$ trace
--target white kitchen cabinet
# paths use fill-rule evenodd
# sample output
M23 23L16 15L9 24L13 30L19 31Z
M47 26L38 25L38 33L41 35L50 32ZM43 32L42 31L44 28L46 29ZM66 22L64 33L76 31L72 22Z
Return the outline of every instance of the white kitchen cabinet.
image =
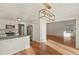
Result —
M6 25L15 25L15 29L18 29L18 22L13 20L9 20L3 19L4 20L0 20L0 29L5 29L6 27Z
M5 29L5 27L6 21L2 20L0 20L0 29Z
M0 42L0 55L7 55L14 54L25 49L31 48L30 47L30 36L26 36L22 37L18 37L9 39L10 38L6 39L1 39Z

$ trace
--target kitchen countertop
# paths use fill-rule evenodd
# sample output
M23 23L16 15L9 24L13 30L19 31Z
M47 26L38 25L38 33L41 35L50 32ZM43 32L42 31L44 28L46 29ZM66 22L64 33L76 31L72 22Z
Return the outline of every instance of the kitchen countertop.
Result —
M0 36L0 40L11 39L20 37L24 37L28 35L21 36L17 35L18 36L6 36L4 37Z

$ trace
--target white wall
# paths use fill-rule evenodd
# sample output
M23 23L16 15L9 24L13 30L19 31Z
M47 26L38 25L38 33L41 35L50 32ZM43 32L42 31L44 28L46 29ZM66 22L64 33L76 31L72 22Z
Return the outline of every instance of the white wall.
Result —
M65 32L66 25L72 25L76 26L76 20L67 20L65 21L60 21L47 24L47 33L48 35L52 35L63 36L64 30Z
M35 41L39 42L40 40L40 31L39 33L40 29L40 20L38 20L34 21L26 22L26 30L27 32L27 27L28 25L32 25L33 26L33 30L32 28L33 32L33 41ZM37 17L36 16L36 18L37 18Z
M79 17L77 18L76 19L76 48L78 48L79 50Z
M43 19L39 19L39 20L32 22L26 22L26 26L31 25L33 25L33 41L42 42L46 42L46 38L47 40L46 35L46 26L47 28L46 24L47 25L45 20Z
M40 19L40 42L46 42L47 40L46 36L47 37L46 35L47 33L47 26L45 25L47 25L45 20L44 19Z
M39 42L40 40L40 22L38 22L34 24L34 41L35 41Z

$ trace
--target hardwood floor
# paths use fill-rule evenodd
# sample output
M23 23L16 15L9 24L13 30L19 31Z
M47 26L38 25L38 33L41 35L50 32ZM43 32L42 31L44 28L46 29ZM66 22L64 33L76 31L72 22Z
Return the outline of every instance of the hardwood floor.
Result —
M37 56L38 55L61 55L61 53L60 53L54 49L53 49L45 44L43 43L31 42L31 45L34 50Z
M47 39L49 39L57 42L71 47L74 48L75 48L75 41L73 41L73 39L76 40L74 38L70 40L72 41L70 41L64 42L64 37L62 36L51 35L47 35Z
M79 50L75 48L73 48L69 46L59 43L55 41L49 39L45 44L49 46L59 52L63 54L64 55L79 55Z
M31 48L21 51L15 54L16 55L63 55L57 51L54 49L53 49L45 44L43 43L39 43L31 41L31 42L30 46L31 44Z
M64 40L63 37L55 36L49 36L47 37L48 41L44 43L40 43L31 41L30 46L32 47L28 49L26 49L15 54L16 55L79 55L79 50L78 50L74 48L75 46L76 45L72 42L68 42L68 44L64 44Z

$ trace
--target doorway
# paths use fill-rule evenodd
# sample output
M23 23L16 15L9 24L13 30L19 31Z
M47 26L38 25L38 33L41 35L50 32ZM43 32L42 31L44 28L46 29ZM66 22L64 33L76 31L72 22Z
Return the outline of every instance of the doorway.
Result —
M53 23L49 23L47 26L47 35L48 39L50 39L56 42L66 45L71 47L76 48L76 20L74 19L70 20L67 20L54 22Z
M27 28L27 35L30 35L30 41L33 41L33 25L28 25Z

